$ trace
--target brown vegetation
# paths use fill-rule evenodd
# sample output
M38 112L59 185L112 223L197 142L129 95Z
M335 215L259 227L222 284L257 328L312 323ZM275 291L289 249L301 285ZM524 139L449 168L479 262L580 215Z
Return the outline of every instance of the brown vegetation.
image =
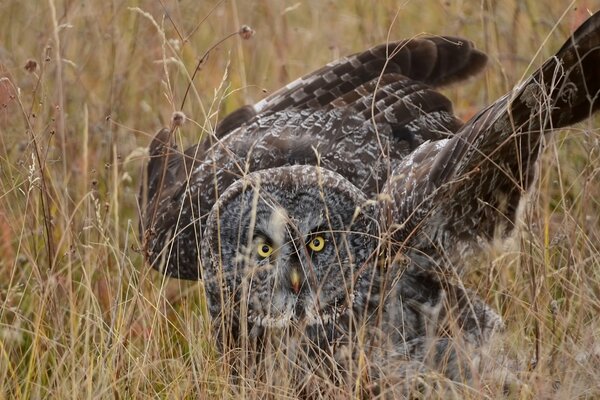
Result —
M223 115L340 56L386 41L427 33L463 36L473 41L491 57L484 77L446 90L463 120L507 91L557 49L575 27L600 6L598 1L548 2L510 0L502 2L355 0L342 1L224 1L160 0L97 2L11 0L0 3L0 398L177 398L290 396L285 387L254 385L250 382L232 383L227 377L227 366L212 346L201 284L168 280L143 265L137 232L138 210L136 195L146 147L157 129L168 124L173 111L179 110L197 63L212 45L246 24L257 31L249 41L237 34L214 48L200 66L182 111L190 120L178 130L183 146L199 141ZM501 345L513 361L520 384L511 395L520 398L598 398L600 394L600 134L597 118L558 134L545 153L536 195L530 198L522 229L512 245L498 245L470 276L468 284L499 311L508 324ZM480 385L460 395L474 398L501 397L500 388Z

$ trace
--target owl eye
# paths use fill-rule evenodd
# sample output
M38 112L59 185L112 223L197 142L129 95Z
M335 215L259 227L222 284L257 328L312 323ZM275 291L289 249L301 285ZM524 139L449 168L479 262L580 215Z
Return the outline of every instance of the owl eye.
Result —
M273 247L268 244L264 243L258 243L257 248L257 252L260 257L265 258L269 257L273 252Z
M309 241L308 246L310 249L316 252L319 252L323 250L325 246L325 239L321 236L319 235L314 237Z

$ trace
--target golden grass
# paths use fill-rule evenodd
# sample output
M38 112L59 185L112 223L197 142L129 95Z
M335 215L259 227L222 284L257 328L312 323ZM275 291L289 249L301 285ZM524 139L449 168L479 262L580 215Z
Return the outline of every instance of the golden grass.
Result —
M250 41L235 37L217 47L202 66L182 111L193 120L181 129L182 144L193 144L226 113L243 104L256 101L287 82L339 56L385 41L426 33L464 36L488 53L490 60L485 76L446 90L463 119L505 92L560 46L571 30L585 19L587 8L597 11L598 1L548 2L509 0L503 2L354 0L339 1L209 1L175 0L94 2L11 0L0 3L0 261L0 399L57 398L148 398L292 396L284 387L229 383L227 366L209 343L209 325L200 284L168 281L142 264L137 233L138 207L136 197L145 146L180 104L197 61L212 44L246 24L258 31ZM511 396L522 398L600 398L600 134L594 119L557 136L544 155L538 194L532 197L517 250L498 248L471 274L468 282L506 318L505 351L517 360L522 384ZM472 398L500 396L499 388L480 386L466 392Z

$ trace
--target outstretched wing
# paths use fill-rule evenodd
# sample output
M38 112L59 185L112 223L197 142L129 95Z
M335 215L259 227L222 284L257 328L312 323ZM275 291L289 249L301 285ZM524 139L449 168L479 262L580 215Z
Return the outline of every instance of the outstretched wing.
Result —
M531 186L535 175L535 165L546 137L555 130L578 122L590 116L600 108L600 13L596 13L581 26L553 57L548 60L525 82L474 117L452 139L423 145L399 166L388 181L385 191L392 200L387 209L387 219L395 223L391 228L391 235L396 244L426 265L444 264L443 257L458 258L472 250L478 240L491 240L496 233L505 234L512 230L520 200Z
M302 164L321 165L341 174L369 195L378 192L392 167L423 142L448 137L463 125L453 114L451 102L432 88L456 82L480 71L486 63L486 56L462 38L426 37L385 44L339 60L295 81L253 106L245 106L223 121L211 146L201 143L182 154L171 151L168 160L159 153L149 169L147 205L143 216L147 259L153 267L173 276L196 280L199 276L197 255L203 221L222 191L237 179L252 171L286 165ZM164 145L164 135L158 134L151 146L158 140ZM175 149L168 142L166 149Z
M258 103L254 107L257 113L275 112L293 108L319 108L335 104L339 105L338 99L345 97L355 98L357 94L362 98L371 93L363 93L359 88L363 85L387 74L400 74L412 81L420 82L433 87L439 87L462 80L479 72L485 65L487 58L484 54L474 48L472 43L461 38L449 37L424 37L382 44L365 51L335 61L289 84Z

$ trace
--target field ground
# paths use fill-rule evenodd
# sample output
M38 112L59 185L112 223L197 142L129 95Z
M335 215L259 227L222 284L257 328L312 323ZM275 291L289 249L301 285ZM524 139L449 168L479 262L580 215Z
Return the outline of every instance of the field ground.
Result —
M179 132L182 145L196 143L224 115L242 104L254 102L289 81L333 59L390 39L407 38L424 33L462 36L475 42L491 59L484 75L445 90L463 119L501 95L555 51L588 13L600 9L600 1L547 2L512 0L339 1L303 0L222 1L164 0L62 1L8 0L0 3L0 288L0 399L59 398L109 398L260 397L267 393L285 395L274 388L233 385L223 376L224 367L210 343L201 283L168 281L143 265L139 250L137 190L147 147L155 130L168 124L172 112L179 109L198 60L216 42L247 24L257 31L249 41L234 35L212 51L197 75L182 111L191 119ZM502 339L505 353L515 360L521 385L510 395L516 398L600 398L600 132L597 118L557 135L544 154L537 194L531 197L515 247L499 246L468 275L466 283L493 305L506 320L507 330ZM500 397L497 387L481 385L467 392L471 398Z

